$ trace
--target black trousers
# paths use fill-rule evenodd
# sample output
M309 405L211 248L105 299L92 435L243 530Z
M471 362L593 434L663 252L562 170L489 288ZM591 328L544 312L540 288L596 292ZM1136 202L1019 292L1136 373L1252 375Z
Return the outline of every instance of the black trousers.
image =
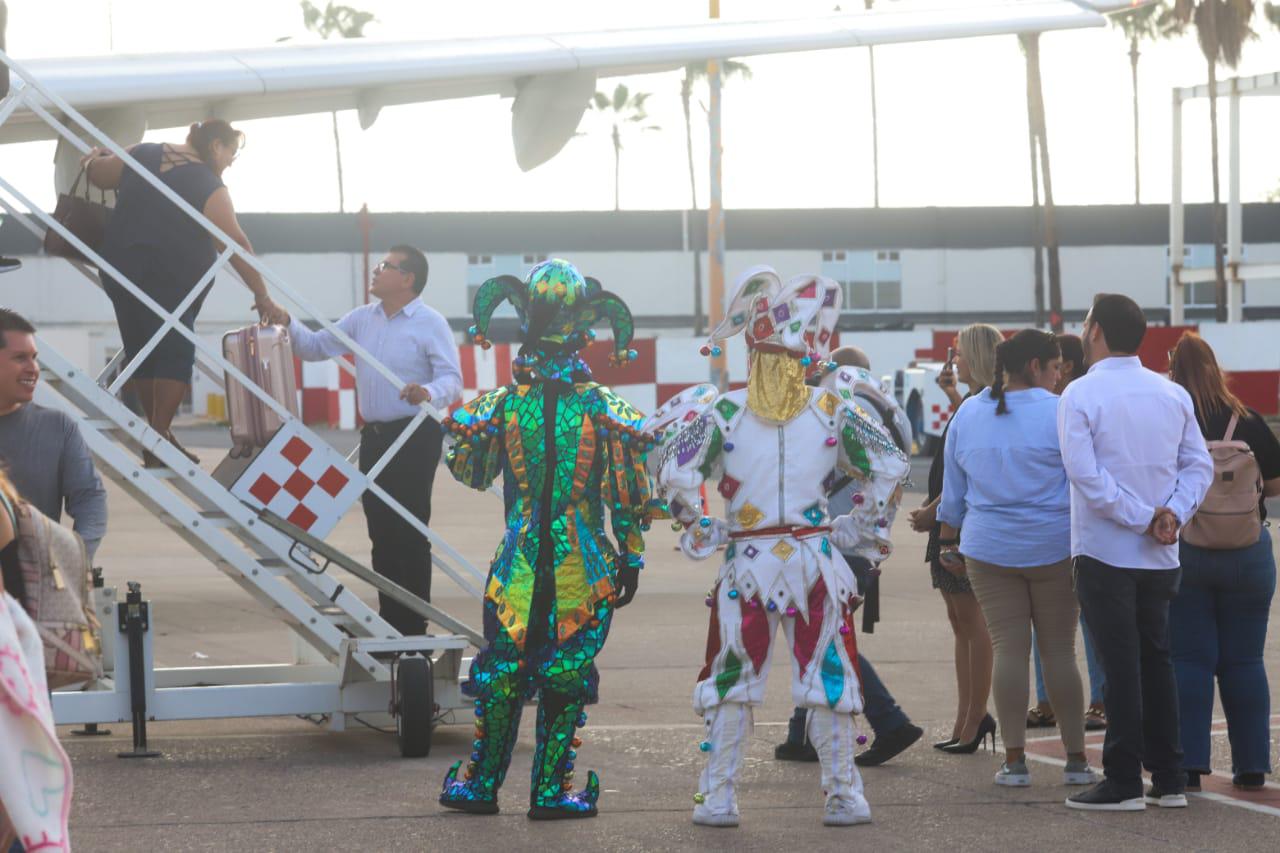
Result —
M423 599L430 601L431 575L431 543L381 499L366 491L361 497L372 547L372 566L376 572ZM376 478L376 483L424 524L430 523L432 487L442 453L442 429L436 421L428 418L420 425ZM407 418L397 421L365 424L362 432L358 466L367 473L388 449L411 420ZM425 619L380 593L379 610L382 617L403 635L421 635L425 629Z
M1182 569L1156 570L1117 568L1083 555L1074 559L1075 585L1083 616L1093 639L1095 651L1105 674L1104 699L1108 720L1102 760L1106 778L1131 796L1142 795L1142 770L1145 765L1156 783L1166 788L1180 789L1185 785L1176 681L1170 653L1169 615L1171 602L1178 590Z

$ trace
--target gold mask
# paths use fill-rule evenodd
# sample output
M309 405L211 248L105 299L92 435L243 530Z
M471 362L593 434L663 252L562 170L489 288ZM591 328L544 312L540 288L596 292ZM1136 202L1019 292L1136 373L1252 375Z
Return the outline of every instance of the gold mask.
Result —
M750 352L747 405L753 412L765 420L777 423L785 423L799 414L810 401L810 389L805 384L805 371L799 359L780 353L763 352L754 350Z

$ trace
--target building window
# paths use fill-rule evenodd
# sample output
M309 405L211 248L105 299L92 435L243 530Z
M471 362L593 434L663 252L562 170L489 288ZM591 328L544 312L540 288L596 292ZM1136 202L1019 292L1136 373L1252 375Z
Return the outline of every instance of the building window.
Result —
M902 310L901 264L899 250L832 250L822 251L822 274L837 281L841 285L844 311L866 313Z
M509 254L469 254L467 258L468 263L466 283L468 308L473 305L475 296L479 288L486 280L501 275L511 275L523 280L533 266L547 260L548 254L537 252L521 252ZM505 303L496 310L495 316L514 316L514 308Z

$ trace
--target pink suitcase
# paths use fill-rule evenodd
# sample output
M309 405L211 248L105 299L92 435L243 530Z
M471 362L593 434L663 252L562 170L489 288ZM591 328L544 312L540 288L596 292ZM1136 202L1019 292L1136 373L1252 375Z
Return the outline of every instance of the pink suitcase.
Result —
M291 343L287 328L279 325L255 325L226 333L222 340L224 357L289 411L294 417L298 416L297 388ZM283 423L281 417L231 375L226 375L227 407L233 446L230 456L234 458L248 456L267 444Z

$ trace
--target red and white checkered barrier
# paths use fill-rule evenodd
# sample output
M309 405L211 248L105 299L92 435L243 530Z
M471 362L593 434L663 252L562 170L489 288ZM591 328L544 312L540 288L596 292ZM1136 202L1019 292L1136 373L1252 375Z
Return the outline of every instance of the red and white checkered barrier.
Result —
M936 403L931 406L931 415L930 430L936 432L940 432L949 420L952 414L949 408Z

